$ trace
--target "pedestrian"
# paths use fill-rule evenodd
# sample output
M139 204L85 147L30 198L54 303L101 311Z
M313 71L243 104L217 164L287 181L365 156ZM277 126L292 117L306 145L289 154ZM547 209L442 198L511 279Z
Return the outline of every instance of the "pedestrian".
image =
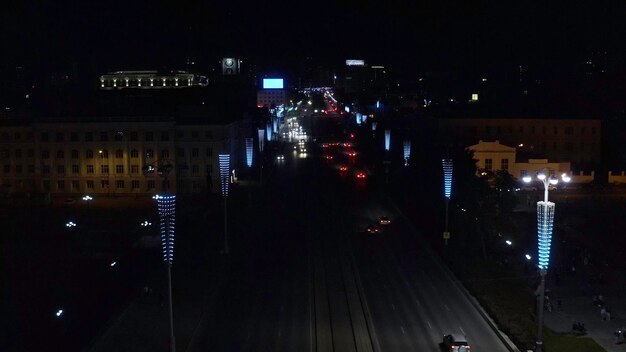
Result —
M606 308L604 307L603 306L600 310L601 319L602 321L606 321Z

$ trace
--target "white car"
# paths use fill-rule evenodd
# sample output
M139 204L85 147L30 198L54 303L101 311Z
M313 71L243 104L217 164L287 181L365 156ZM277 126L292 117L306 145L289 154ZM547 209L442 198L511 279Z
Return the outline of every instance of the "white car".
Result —
M280 154L278 156L277 154L276 160L279 161L284 161L285 157L284 159L284 155Z

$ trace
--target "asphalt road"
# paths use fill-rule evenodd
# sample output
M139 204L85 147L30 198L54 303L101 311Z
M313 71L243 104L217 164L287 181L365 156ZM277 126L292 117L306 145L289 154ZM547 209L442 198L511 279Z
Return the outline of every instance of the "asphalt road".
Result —
M322 150L312 142L307 147L309 156L302 158L294 153L292 145L282 145L278 152L286 155L283 162L276 162L272 154L266 156L270 163L263 174L267 186L251 193L249 231L232 241L232 269L209 323L198 335L195 351L439 351L443 333L466 333L474 351L508 351L499 339L425 246L419 227L415 228L394 207L372 183L357 182L352 173L340 174L333 163L322 158ZM342 129L339 125L307 119L305 129L327 134L335 134ZM372 235L362 231L384 213L394 221L382 234Z

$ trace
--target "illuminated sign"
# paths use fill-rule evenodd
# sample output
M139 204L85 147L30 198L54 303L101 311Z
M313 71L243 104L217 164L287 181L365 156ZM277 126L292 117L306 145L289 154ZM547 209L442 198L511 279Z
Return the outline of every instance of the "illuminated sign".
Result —
M364 66L365 64L364 60L361 60L349 59L345 61L347 66Z
M471 96L471 100L474 101L478 101L479 99L478 100L478 95L477 93L473 93Z
M264 78L263 81L263 89L283 89L284 87L284 82L282 78Z

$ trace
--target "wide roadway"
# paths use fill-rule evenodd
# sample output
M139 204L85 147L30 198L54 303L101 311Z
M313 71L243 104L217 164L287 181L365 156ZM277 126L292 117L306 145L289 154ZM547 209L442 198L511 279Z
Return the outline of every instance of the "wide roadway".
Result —
M371 181L357 182L351 173L340 175L335 164L322 158L322 151L312 143L307 146L309 153L305 159L293 153L293 147L287 144L279 146L277 151L266 150L268 165L264 174L266 185L261 189L237 191L250 191L250 204L231 205L231 212L238 206L246 207L251 213L247 231L232 240L232 266L217 306L204 330L199 331L195 351L439 351L443 334L455 332L467 335L474 351L508 351L421 239L420 226L414 227ZM332 122L306 119L304 129L322 134L336 134L340 127ZM394 221L381 234L369 235L362 231L384 213ZM285 162L275 162L274 153L284 153Z

